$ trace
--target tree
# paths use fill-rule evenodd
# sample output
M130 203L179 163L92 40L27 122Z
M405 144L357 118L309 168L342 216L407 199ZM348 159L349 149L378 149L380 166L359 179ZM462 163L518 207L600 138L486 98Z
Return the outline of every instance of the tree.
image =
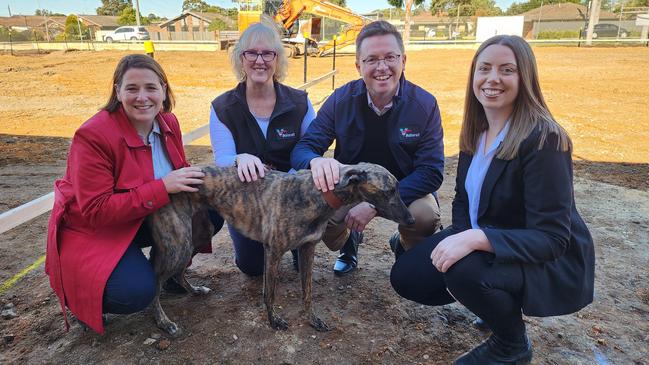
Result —
M580 0L528 0L527 2L523 2L519 3L514 2L507 10L506 13L508 15L516 15L524 13L530 10L538 8L542 5L546 5L564 3L573 3L580 4L583 2Z
M82 39L88 40L90 37L89 28L79 21L76 15L71 14L66 18L64 35L66 39L78 40Z
M225 30L227 29L227 25L223 20L216 18L211 21L209 26L207 30L210 31L218 31Z
M96 10L97 15L101 15L120 16L123 12L126 7L132 7L132 2L129 0L102 0L102 6L98 7Z
M337 5L344 7L346 7L346 0L329 0L329 2L330 2Z
M409 43L410 31L410 25L412 9L412 5L418 6L426 0L405 0L405 4L403 0L388 0L389 4L399 9L405 6L405 16L403 37L404 43L407 44Z
M35 15L38 16L65 16L65 14L59 13L55 13L46 9L38 9L35 11Z
M118 25L132 25L137 24L136 15L135 9L129 5L128 7L124 8L117 21ZM142 25L146 25L150 24L149 18L145 17L141 17L140 22Z
M206 1L200 0L185 0L183 1L182 10L185 11L208 12L210 5L205 2Z
M502 11L496 4L494 0L433 0L431 4L431 11L432 15L445 14L451 17L457 17L459 12L459 16L490 16L501 15Z

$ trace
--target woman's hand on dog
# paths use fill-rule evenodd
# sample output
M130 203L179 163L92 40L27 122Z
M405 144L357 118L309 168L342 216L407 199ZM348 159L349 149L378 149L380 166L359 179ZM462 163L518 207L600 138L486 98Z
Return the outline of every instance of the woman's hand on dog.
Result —
M243 182L248 182L257 181L258 178L262 178L265 176L266 168L260 159L256 156L246 153L238 154L235 158L235 164L237 168L238 178Z
M312 159L310 162L310 166L314 183L317 189L323 192L326 192L330 190L334 190L334 186L339 182L340 176L340 169L343 165L334 158L317 157Z
M197 192L199 189L192 185L199 185L204 183L202 179L205 175L199 167L185 167L169 172L162 180L168 193L171 194L177 193L182 191L189 192Z

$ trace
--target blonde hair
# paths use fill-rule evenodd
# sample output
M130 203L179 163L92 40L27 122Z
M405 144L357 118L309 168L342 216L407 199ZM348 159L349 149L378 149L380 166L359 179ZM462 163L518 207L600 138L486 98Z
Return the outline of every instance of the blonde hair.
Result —
M279 34L277 27L266 22L252 23L241 35L229 56L235 76L239 82L244 82L247 76L244 71L243 66L243 52L249 49L250 46L260 40L266 42L272 50L276 52L276 59L277 65L273 79L280 82L287 76L288 62Z
M540 87L535 57L528 43L522 37L505 35L497 35L483 42L477 51L472 61L465 97L464 114L460 135L460 150L466 153L474 154L477 148L478 136L489 128L483 106L478 100L473 91L474 74L478 57L486 48L492 45L500 45L508 47L514 53L517 64L519 79L519 91L514 103L514 108L509 121L509 130L496 156L498 159L509 160L516 158L521 142L535 130L540 130L539 149L543 147L547 138L551 134L557 134L557 150L566 151L572 151L572 143L565 129L557 123L549 110L541 92Z

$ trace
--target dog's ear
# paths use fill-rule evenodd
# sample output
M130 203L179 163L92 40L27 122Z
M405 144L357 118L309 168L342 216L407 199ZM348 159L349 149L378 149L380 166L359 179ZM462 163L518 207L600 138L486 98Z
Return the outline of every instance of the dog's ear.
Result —
M340 187L355 186L367 181L367 172L361 169L357 168L353 168L344 172L340 180L339 185Z

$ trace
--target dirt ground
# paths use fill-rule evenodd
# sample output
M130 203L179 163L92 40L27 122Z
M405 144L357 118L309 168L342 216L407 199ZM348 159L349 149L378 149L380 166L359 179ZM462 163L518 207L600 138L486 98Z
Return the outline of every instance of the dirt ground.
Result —
M314 302L318 313L335 329L326 333L315 332L302 317L299 279L286 255L282 263L276 303L291 326L287 331L274 331L268 326L261 301L262 279L245 277L234 265L228 233L220 232L213 241L215 255L199 255L189 272L190 280L214 289L205 297L164 295L163 306L184 330L184 337L169 340L156 326L149 312L109 318L104 337L84 330L75 322L66 334L58 304L40 264L10 287L6 282L44 255L48 213L0 235L0 309L14 308L16 316L6 313L0 321L0 364L18 363L199 364L446 364L488 336L471 326L473 315L457 304L431 309L399 298L389 285L389 272L394 259L386 241L397 225L378 219L371 223L360 251L359 271L340 279L330 271L336 255L319 244L314 265ZM576 202L595 239L597 257L595 302L574 315L549 318L525 318L538 364L649 364L649 180L649 91L646 67L649 56L648 48L536 48L543 90L554 116L566 127L574 141ZM63 174L69 141L76 128L106 102L113 68L123 52L69 52L38 55L0 56L0 213L50 192L53 180ZM406 76L437 96L442 110L447 161L444 185L440 191L444 223L449 224L464 93L472 50L438 50L408 52ZM159 52L156 56L166 70L177 99L175 112L185 133L208 122L209 101L235 84L225 53ZM192 163L207 164L212 160L207 136L187 148ZM357 77L353 57L339 57L336 86ZM309 80L330 70L332 58L308 59ZM302 59L291 59L287 84L295 86L302 83ZM309 90L311 101L317 104L331 92L330 80Z

